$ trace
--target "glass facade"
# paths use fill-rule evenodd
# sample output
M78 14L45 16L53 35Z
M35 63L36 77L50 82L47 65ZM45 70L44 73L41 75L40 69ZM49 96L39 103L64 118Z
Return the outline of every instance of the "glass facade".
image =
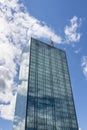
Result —
M25 130L26 116L26 107L27 97L28 83L29 66L29 60L30 50L30 46L26 46L23 50L21 61L20 71L19 76L19 81L17 95L16 103L15 112L13 124L13 130Z
M78 130L78 127L76 117L75 110L72 93L69 75L65 52L61 50L51 46L43 43L37 40L33 39L31 39L30 54L29 78L28 89L27 111L26 124L26 130Z
M27 49L27 54L25 58L22 56L24 60L23 60L22 64L26 65L20 69L19 84L17 100L15 114L14 125L13 130L78 130L78 126L77 122L75 109L72 92L69 74L66 56L65 52L59 49L46 44L42 42L32 38L31 40L30 49ZM20 80L20 78L22 74L22 78ZM24 55L25 53L22 54Z

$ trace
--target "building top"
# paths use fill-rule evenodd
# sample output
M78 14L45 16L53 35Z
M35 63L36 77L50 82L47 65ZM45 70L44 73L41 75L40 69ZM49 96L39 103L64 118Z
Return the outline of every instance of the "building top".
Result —
M51 47L60 51L66 54L65 50L63 50L54 46L54 44L52 40L50 42L50 44L49 44L45 42L43 42L34 38L31 37L31 40L33 40L37 41L37 44L39 42L43 44L44 45L51 46Z

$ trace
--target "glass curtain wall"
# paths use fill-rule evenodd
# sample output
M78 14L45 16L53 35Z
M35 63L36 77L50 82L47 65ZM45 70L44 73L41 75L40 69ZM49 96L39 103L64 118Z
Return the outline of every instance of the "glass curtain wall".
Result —
M37 40L33 39L31 39L30 54L29 78L28 89L27 111L26 124L26 130L78 130L78 128L75 110L73 99L72 91L71 87L70 80L67 63L66 56L65 52L59 49L43 43Z

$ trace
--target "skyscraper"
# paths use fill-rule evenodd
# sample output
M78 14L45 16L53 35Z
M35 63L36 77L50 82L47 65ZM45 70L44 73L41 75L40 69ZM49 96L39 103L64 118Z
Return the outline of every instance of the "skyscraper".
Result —
M20 71L19 80L18 92L17 97L15 113L15 116L13 124L13 130L78 130L78 126L77 121L75 109L72 92L68 67L67 63L66 54L64 51L59 49L55 47L51 44L49 45L35 39L31 38L30 46L25 47L22 55Z

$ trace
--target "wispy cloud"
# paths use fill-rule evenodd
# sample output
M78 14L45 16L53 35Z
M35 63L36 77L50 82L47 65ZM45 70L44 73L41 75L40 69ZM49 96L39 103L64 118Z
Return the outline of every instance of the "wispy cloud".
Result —
M82 130L80 127L79 130Z
M83 73L87 80L87 56L83 56L81 61L81 65L83 70Z
M17 65L19 64L21 52L24 45L27 44L31 36L33 37L40 38L45 38L49 39L51 35L53 41L57 43L62 43L64 40L61 36L57 35L53 30L44 23L44 24L40 21L35 18L29 14L23 4L19 4L21 3L17 0L0 0L0 117L11 120L13 119L13 112L14 108L15 100L16 95L14 96L13 92L16 87L16 82L14 82L14 79L17 74ZM70 26L66 26L65 29L65 33L67 41L65 42L70 42L75 41L73 42L79 41L81 34L79 33L77 33L77 29L80 25L80 23L79 19L75 16L70 21ZM79 23L77 22L78 20L79 22Z
M15 103L15 97L13 93L12 94L14 87L15 89L16 84L14 81L14 79L17 73L17 64L19 63L20 57L21 52L24 45L24 44L28 44L28 42L31 36L39 38L41 37L46 38L50 38L51 35L53 39L53 41L60 43L61 41L61 37L56 35L52 30L52 29L47 26L46 24L42 25L42 24L40 21L33 17L28 13L27 12L25 8L22 4L19 4L17 0L1 0L0 3L0 104L0 116L6 119L13 119L13 113L12 111Z
M70 19L69 23L70 21L70 25L66 25L65 29L64 30L65 35L66 39L65 43L66 42L67 43L74 42L78 42L80 40L81 34L81 32L80 34L78 30L82 22L81 17L80 19L76 16L75 16L71 19Z
M76 54L80 53L81 49L81 48L78 49L73 52Z

